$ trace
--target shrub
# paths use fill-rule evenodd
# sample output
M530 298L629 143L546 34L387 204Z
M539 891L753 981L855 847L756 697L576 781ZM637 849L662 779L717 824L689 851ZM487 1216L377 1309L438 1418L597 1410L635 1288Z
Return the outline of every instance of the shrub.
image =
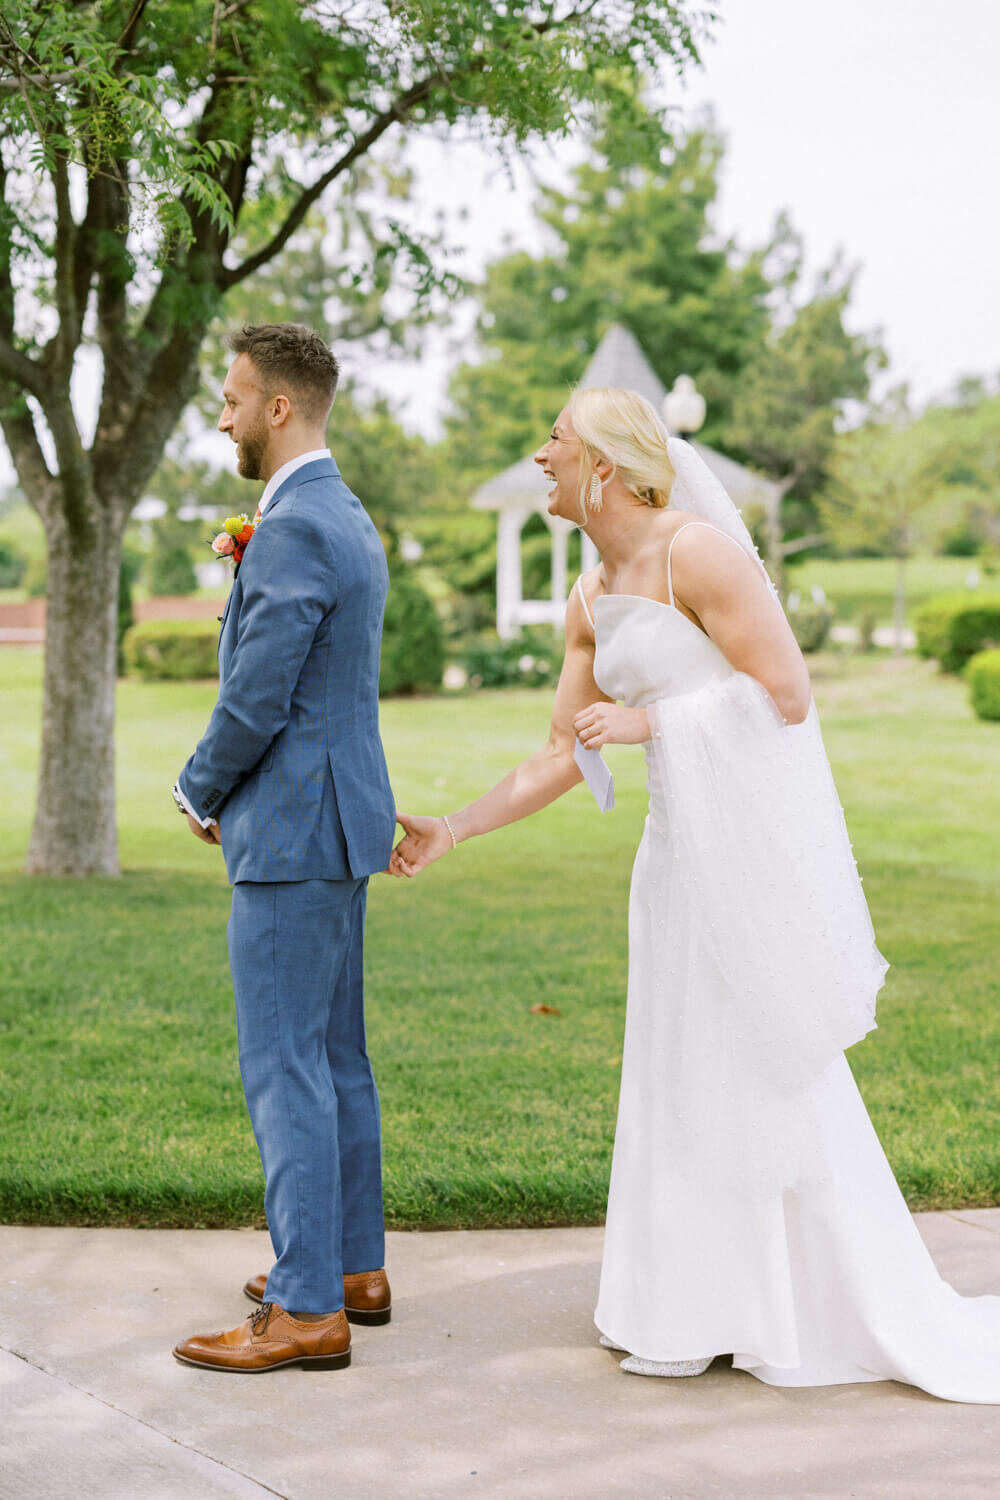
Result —
M217 675L218 624L209 620L164 620L146 622L133 626L125 635L124 648L127 667L145 680L184 680L209 678Z
M485 635L467 642L461 652L461 660L467 672L470 686L490 688L513 686L541 686L555 681L561 667L562 641L554 637L552 630L525 630L511 640L501 640L495 634Z
M43 555L30 560L23 583L30 597L44 597L47 590L47 558Z
M789 608L787 617L801 651L805 653L812 653L820 650L826 644L834 618L834 612L829 606L805 600L794 609Z
M15 589L20 587L28 567L27 559L16 549L6 542L0 539L0 589Z
M127 546L123 548L120 562L117 619L117 673L120 677L125 675L127 668L124 649L124 641L128 632L135 624L132 593L133 585L140 573L143 559L141 554Z
M432 600L405 564L393 563L390 568L390 582L384 621L379 686L380 696L403 695L423 690L434 691L440 687L445 659L443 629Z
M972 656L986 649L1000 645L1000 595L976 595L971 593L940 597L931 600L918 611L915 619L918 651L923 657L936 657L943 671L959 673Z
M160 546L153 551L149 566L149 589L154 596L165 597L187 596L197 590L198 582L194 564L186 546Z
M964 674L970 686L970 696L973 709L980 719L1000 721L1000 649L988 649L975 654L969 661Z

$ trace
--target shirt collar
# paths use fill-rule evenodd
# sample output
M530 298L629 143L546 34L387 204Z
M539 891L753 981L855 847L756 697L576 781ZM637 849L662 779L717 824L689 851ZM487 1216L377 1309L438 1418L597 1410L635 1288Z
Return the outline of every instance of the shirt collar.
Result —
M333 458L329 448L323 448L298 455L281 466L268 480L259 503L259 508L262 515L279 487L298 469L308 463L325 458Z

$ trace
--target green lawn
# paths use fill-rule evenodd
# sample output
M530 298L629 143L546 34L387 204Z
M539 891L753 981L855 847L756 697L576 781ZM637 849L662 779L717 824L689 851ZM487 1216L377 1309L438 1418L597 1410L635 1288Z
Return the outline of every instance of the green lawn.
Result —
M26 650L0 650L5 798L0 806L0 888L5 956L0 984L0 1218L39 1222L225 1225L261 1223L262 1180L240 1090L224 936L228 896L219 855L188 836L167 791L208 716L214 686L122 684L119 695L119 804L124 877L118 881L45 881L20 876L33 797L41 657ZM644 814L643 761L638 750L611 750L619 807L603 818L581 787L541 816L462 849L416 882L372 881L368 945L370 1046L382 1092L388 1217L395 1227L595 1222L603 1215L616 1103L626 974L625 915L630 866ZM1000 824L1000 728L973 719L963 685L923 663L829 655L813 663L827 739L883 949L894 965L881 1001L881 1029L852 1053L852 1064L907 1197L914 1207L1000 1204L1000 1017L996 1003L997 831ZM549 713L544 691L385 703L383 726L399 806L436 812L460 805L542 740ZM558 1007L560 1016L531 1015L536 999Z
M853 621L862 611L875 610L879 625L892 623L896 565L892 558L831 559L810 558L800 564L788 567L788 587L807 595L814 586L822 586L839 621ZM911 621L915 612L926 600L939 594L961 592L971 571L976 568L980 574L980 588L1000 592L1000 578L985 576L975 558L964 557L916 557L906 563L907 618Z

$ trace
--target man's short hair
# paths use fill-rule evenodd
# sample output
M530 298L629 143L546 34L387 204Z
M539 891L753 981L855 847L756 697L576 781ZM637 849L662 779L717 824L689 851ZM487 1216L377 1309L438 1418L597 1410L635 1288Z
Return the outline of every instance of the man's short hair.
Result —
M302 416L309 422L325 419L334 401L339 375L339 365L328 345L316 332L303 325L287 323L245 326L227 339L228 347L234 355L245 354L252 363L267 396L287 393Z

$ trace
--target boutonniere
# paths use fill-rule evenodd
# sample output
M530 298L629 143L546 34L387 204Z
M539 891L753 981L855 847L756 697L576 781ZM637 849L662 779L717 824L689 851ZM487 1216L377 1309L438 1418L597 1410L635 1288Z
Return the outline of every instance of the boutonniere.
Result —
M258 524L258 517L251 522L245 514L237 516L225 518L223 528L209 543L214 553L221 558L230 558L237 566L242 560L244 552Z

